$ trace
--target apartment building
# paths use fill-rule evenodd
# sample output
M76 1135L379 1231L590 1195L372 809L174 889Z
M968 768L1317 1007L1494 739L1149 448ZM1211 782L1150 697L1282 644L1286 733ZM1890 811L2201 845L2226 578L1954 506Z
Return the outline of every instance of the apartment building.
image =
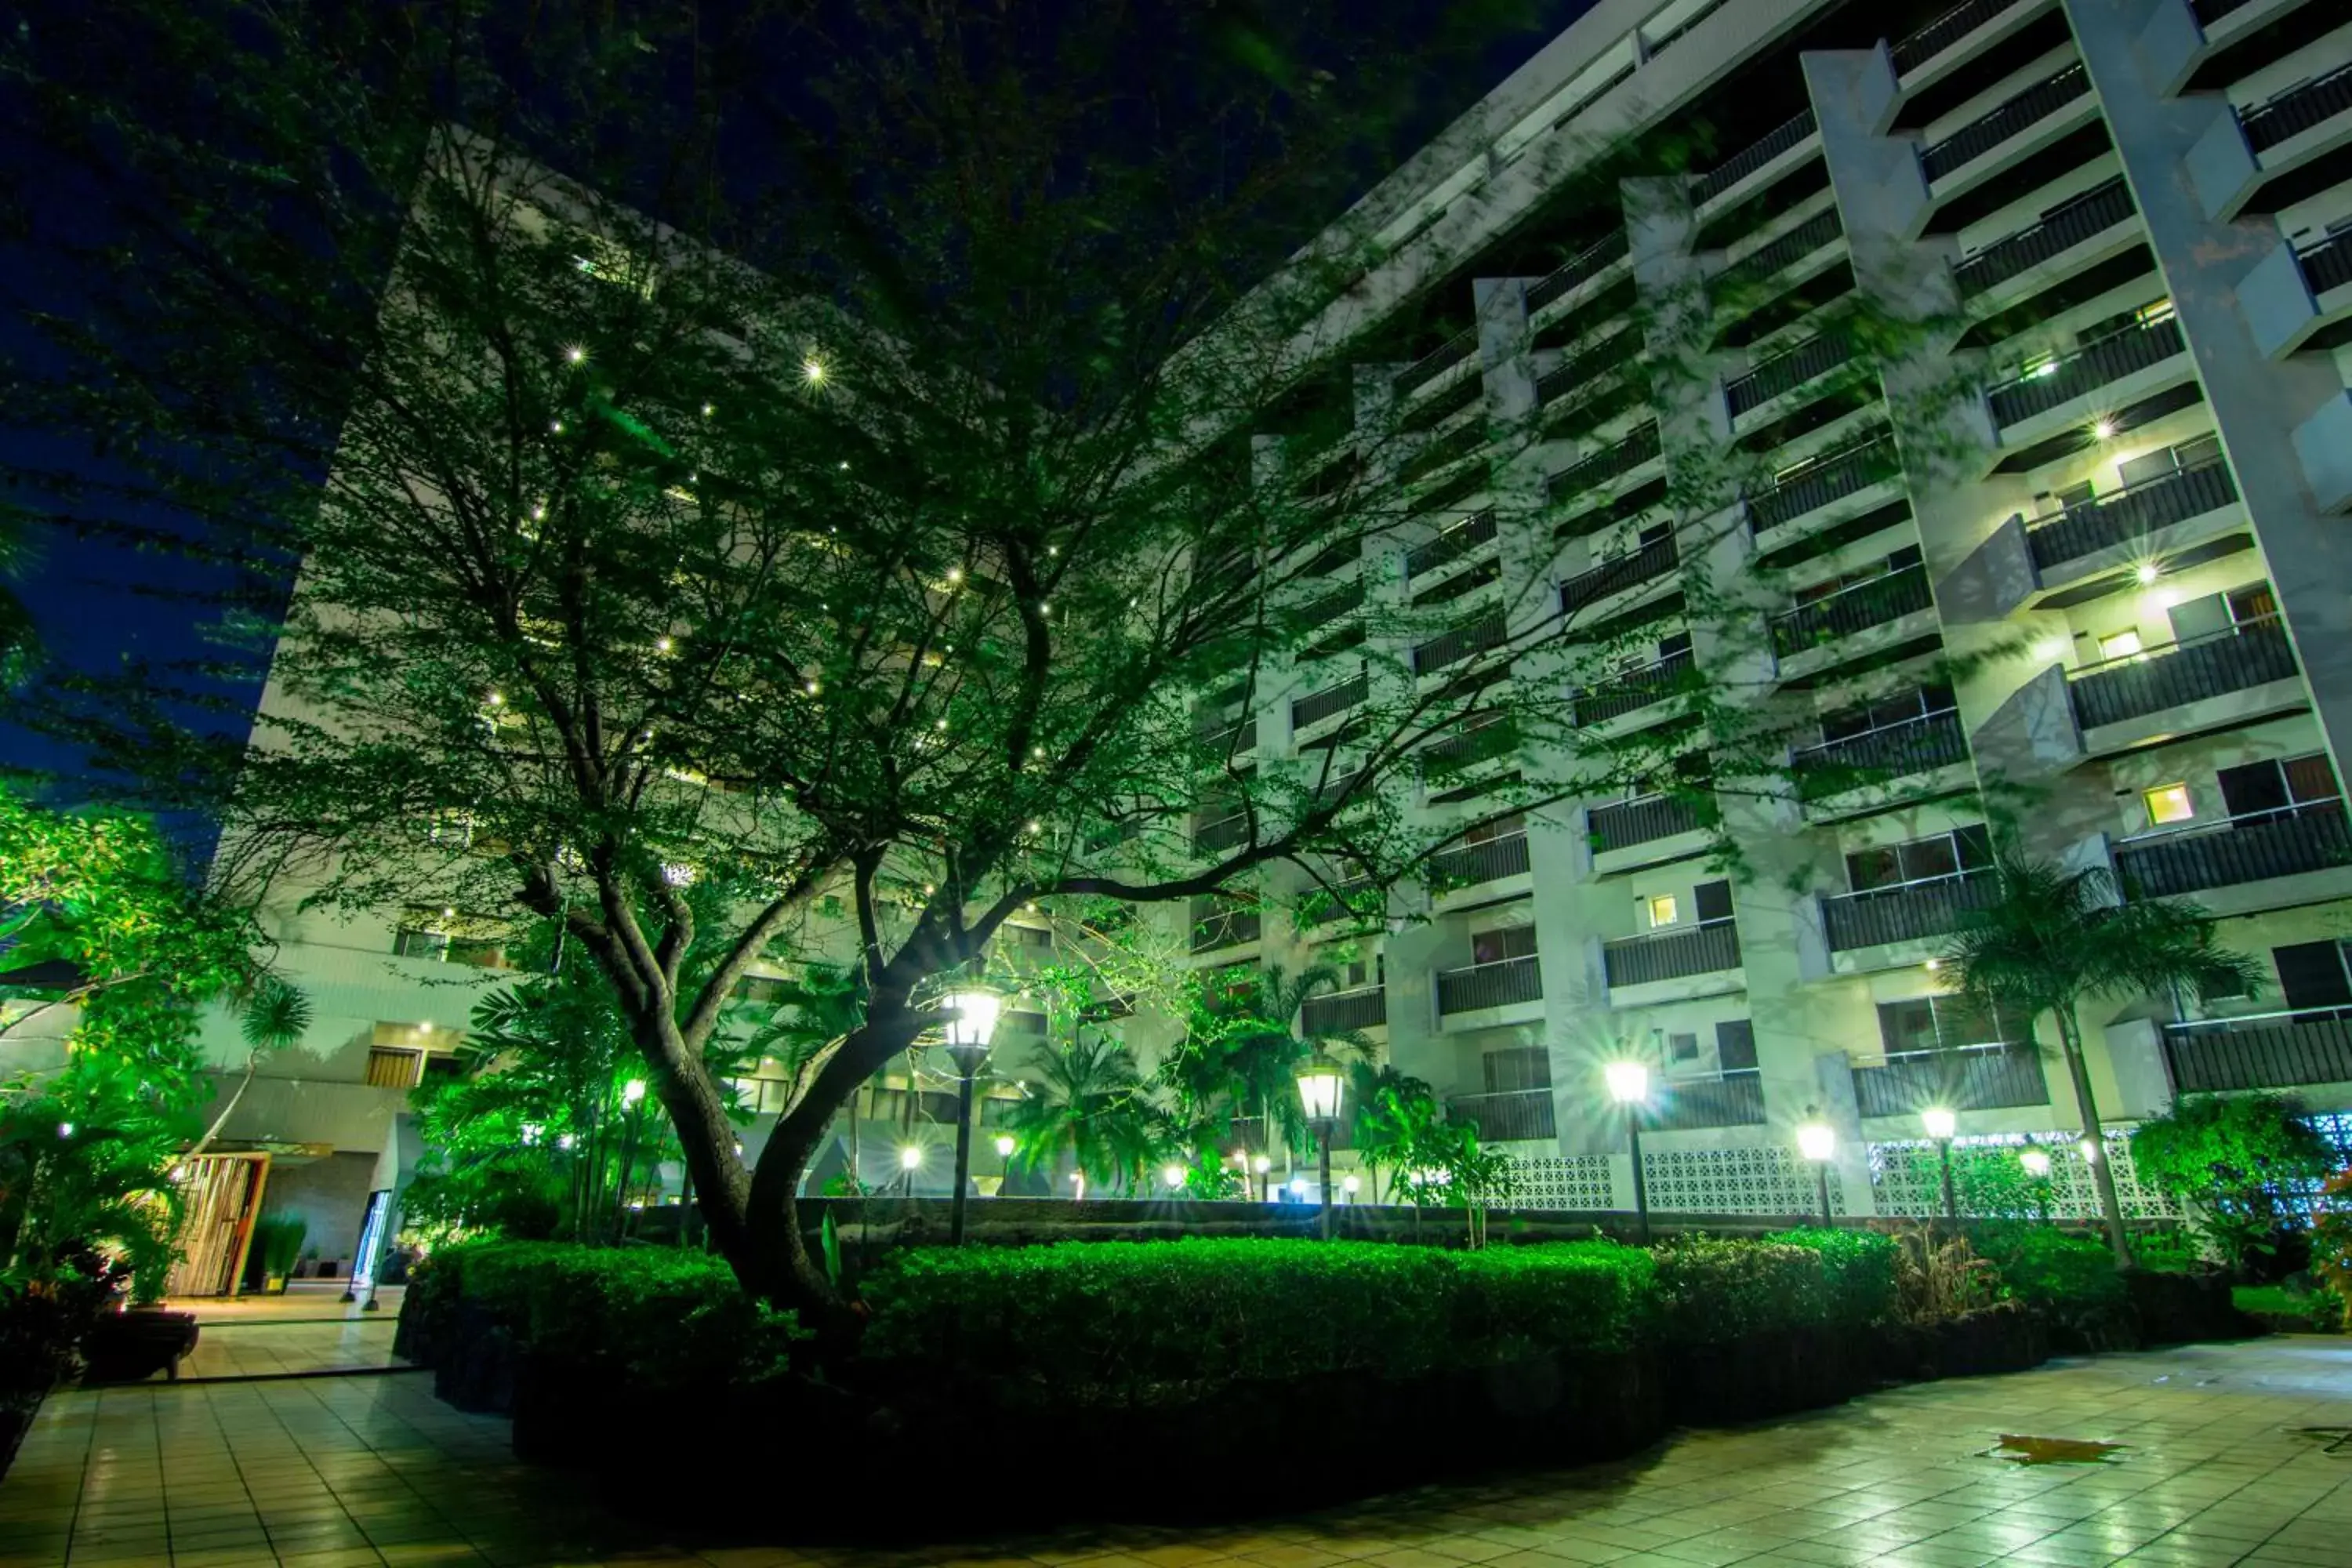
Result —
M1210 702L1203 732L1242 727L1254 764L1277 767L1337 744L1376 686L1345 627L1384 602L1458 607L1455 630L1379 652L1421 679L1556 610L1637 653L1576 689L1524 659L1514 679L1556 682L1580 731L1674 725L1694 668L1795 717L1794 791L1650 792L1496 816L1479 778L1570 778L1559 758L1457 736L1415 809L1456 834L1425 890L1399 889L1383 921L1307 930L1212 906L1192 912L1203 965L1344 960L1351 984L1307 1005L1310 1028L1361 1028L1523 1160L1531 1199L1574 1207L1631 1201L1622 1120L1602 1091L1601 1062L1639 1055L1655 1084L1643 1143L1654 1205L1789 1213L1812 1205L1792 1129L1818 1118L1839 1131L1832 1200L1844 1213L1922 1212L1937 1201L1917 1111L1954 1108L1963 1138L2050 1143L2065 1207L2091 1205L2073 1089L2013 1019L1985 1017L1948 993L1934 954L1985 895L1990 825L2013 817L2034 852L2115 870L2132 898L2193 897L2277 977L2260 996L2149 997L2085 1012L2101 1111L2125 1127L2188 1090L2290 1087L2324 1110L2352 1109L2352 904L2342 768L2352 697L2352 13L2320 0L1970 0L1959 6L1772 0L1603 0L1365 203L1391 249L1346 298L1350 437L1268 470L1311 484L1356 448L1398 450L1382 495L1412 521L1317 563L1331 655ZM1719 134L1693 174L1595 183L1577 148L1662 146L1695 109ZM1624 369L1675 321L1702 349L1626 393ZM1738 632L1691 608L1695 574L1744 595ZM1742 874L1712 868L1713 818L1744 855ZM2129 1204L2155 1208L2110 1143Z

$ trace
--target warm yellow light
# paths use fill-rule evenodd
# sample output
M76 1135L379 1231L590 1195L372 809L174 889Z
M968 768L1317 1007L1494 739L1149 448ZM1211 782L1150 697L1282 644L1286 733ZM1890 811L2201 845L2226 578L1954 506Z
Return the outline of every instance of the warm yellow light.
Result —
M941 1006L955 1015L948 1021L945 1030L950 1045L986 1045L992 1037L1002 1007L1002 999L992 992L973 990L951 994L942 999Z
M2150 825L2160 826L2192 819L2195 815L2193 798L2186 783L2175 783L2147 790L2143 797Z
M1016 1140L1010 1135L999 1134L994 1141L995 1151L1002 1157L1009 1157L1015 1151Z
M2136 580L2143 586L2154 584L2161 573L2158 562L2147 561L2139 563L2135 570Z
M1931 1107L1921 1110L1922 1125L1930 1139L1941 1142L1953 1138L1957 1131L1957 1116L1951 1110L1940 1107Z
M488 702L492 706L499 706L503 704L504 699L502 693L493 689L488 695Z
M812 358L803 361L803 369L804 379L811 384L820 384L824 381L826 374L825 367L820 361Z

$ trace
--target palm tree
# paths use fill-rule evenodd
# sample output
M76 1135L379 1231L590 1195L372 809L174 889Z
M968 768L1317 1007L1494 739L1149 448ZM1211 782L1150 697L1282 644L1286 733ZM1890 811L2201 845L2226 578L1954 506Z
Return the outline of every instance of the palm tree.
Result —
M1085 1179L1102 1184L1132 1183L1167 1150L1165 1117L1149 1097L1132 1058L1122 1045L1090 1028L1077 1027L1061 1046L1040 1045L1031 1061L1036 1091L1013 1107L1005 1124L1017 1143L1013 1162L1026 1171L1051 1165L1066 1152Z
M1244 994L1240 1008L1220 1013L1198 1005L1186 1040L1161 1070L1182 1111L1194 1121L1229 1137L1234 1121L1264 1118L1266 1152L1277 1142L1295 1151L1311 1147L1314 1136L1297 1095L1296 1076L1300 1065L1319 1051L1368 1057L1373 1047L1360 1030L1317 1030L1303 1026L1304 1007L1317 995L1341 988L1342 977L1337 967L1318 963L1290 977L1281 966L1268 966Z
M2258 962L2219 946L2210 914L2189 902L2124 899L2113 873L2101 866L2074 872L2004 844L1994 852L1997 895L1990 904L1967 915L1943 959L1963 993L1978 1002L2026 1018L2029 1037L2042 1012L2055 1016L2062 1053L2078 1101L2089 1149L2104 1153L2103 1135L2082 1047L2077 1008L2084 1000L2170 994L2184 986L2231 994L2256 989L2265 973ZM2132 1263L2110 1165L2101 1157L2091 1162L2102 1212L2118 1268Z
M299 1044L310 1029L313 1013L306 993L274 975L265 974L240 1004L238 1011L241 1034L249 1049L242 1078L226 1103L197 1140L175 1163L175 1170L204 1153L237 1107L254 1080L262 1057Z

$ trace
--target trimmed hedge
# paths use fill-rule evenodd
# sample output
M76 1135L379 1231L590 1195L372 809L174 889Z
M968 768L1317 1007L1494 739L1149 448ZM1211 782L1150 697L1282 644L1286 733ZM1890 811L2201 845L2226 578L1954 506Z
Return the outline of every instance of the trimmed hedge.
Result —
M1823 1272L1828 1321L1843 1326L1866 1327L1889 1320L1895 1312L1898 1246L1892 1237L1876 1231L1801 1227L1766 1237L1765 1241L1807 1249L1818 1256Z

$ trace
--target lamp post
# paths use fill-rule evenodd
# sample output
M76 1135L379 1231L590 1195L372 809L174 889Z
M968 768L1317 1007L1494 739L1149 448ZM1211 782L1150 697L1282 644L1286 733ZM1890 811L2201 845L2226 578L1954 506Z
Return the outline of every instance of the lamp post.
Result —
M923 1152L920 1145L911 1143L902 1146L899 1152L899 1162L903 1174L903 1195L911 1201L913 1175L922 1166Z
M625 1216L626 1192L634 1162L634 1149L640 1113L638 1110L646 1097L647 1087L644 1079L633 1079L625 1082L621 1097L622 1106L626 1117L625 1125L622 1158L616 1186L614 1218L614 1234L617 1240L622 1232Z
M1341 1101L1345 1080L1337 1064L1318 1053L1299 1070L1297 1080L1303 1109L1316 1129L1318 1146L1320 1206L1318 1234L1324 1241L1331 1238L1333 1226L1330 1154L1331 1139Z
M1619 1060L1605 1065L1604 1077L1611 1097L1624 1108L1632 1167L1633 1187L1640 1244L1646 1246L1651 1242L1652 1235L1646 1199L1646 1185L1639 1138L1640 1109L1646 1100L1650 1078L1646 1065L1639 1060Z
M1250 1160L1250 1168L1257 1176L1257 1198L1260 1203L1269 1201L1267 1180L1272 1163L1269 1155L1258 1154Z
M994 1140L994 1148L1000 1158L1000 1184L996 1194L1000 1197L1004 1196L1004 1185L1009 1180L1009 1161L1017 1147L1017 1140L1011 1135L1000 1133Z
M1832 1226L1827 1175L1829 1163L1835 1152L1835 1133L1826 1122L1811 1121L1798 1127L1796 1134L1800 1152L1803 1158L1815 1163L1820 1205L1824 1227Z
M2020 1153L2020 1164L2036 1184L2037 1205L2042 1222L2047 1223L2051 1216L2049 1178L2053 1168L2049 1152L2038 1147L2029 1146Z
M964 1242L974 1080L987 1058L1001 1006L1001 999L990 991L966 990L943 998L943 1005L954 1011L947 1025L947 1049L959 1075L959 1114L951 1204L950 1246L961 1246Z
M1941 1171L1941 1188L1946 1217L1955 1223L1958 1215L1951 1157L1951 1144L1957 1131L1957 1117L1955 1112L1945 1107L1930 1107L1921 1112L1922 1123L1927 1136L1938 1144Z

